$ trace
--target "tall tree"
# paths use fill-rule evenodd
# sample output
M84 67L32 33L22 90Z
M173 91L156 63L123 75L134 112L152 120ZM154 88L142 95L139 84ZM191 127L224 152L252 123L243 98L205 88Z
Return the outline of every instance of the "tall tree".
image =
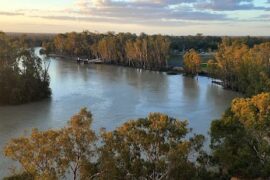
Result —
M186 136L189 132L186 121L181 121L171 118L166 115L157 113L153 113L144 119L132 120L125 123L122 126L111 132L107 132L103 130L102 135L103 145L101 148L101 156L99 160L100 164L101 179L126 179L178 179L190 179L200 176L196 173L197 167L194 162L189 159L192 154L199 156L203 142L203 136L198 135L188 140Z
M51 93L49 86L50 81L48 71L48 65L41 59L35 55L32 49L27 48L23 38L16 41L9 39L4 33L0 33L0 41L2 41L0 48L0 104L17 104L29 102L49 97Z
M231 107L220 120L213 121L211 127L211 147L213 151L213 155L214 161L220 169L222 175L229 177L236 177L246 179L254 179L259 178L268 179L270 176L269 166L270 168L270 138L269 134L270 126L270 93L263 93L250 98L238 98L233 101Z
M137 36L135 34L125 33L121 33L117 34L109 32L105 34L95 34L87 32L79 33L73 33L61 34L57 35L52 43L53 44L44 43L44 48L46 48L46 52L49 53L55 52L63 55L78 56L86 56L90 58L101 58L105 63L116 64L141 68L146 69L160 70L167 67L167 63L169 52L170 47L170 43L169 39L165 36L159 35L154 35L152 36L144 34Z
M269 64L270 54L269 52L270 48L270 42L257 45L251 48L239 41L233 41L230 39L225 38L219 46L219 50L216 54L214 64L216 64L216 69L215 74L212 75L222 80L224 87L239 91L249 96L253 95L270 90L269 82L270 82Z
M189 51L185 53L184 58L184 70L185 74L193 76L195 76L199 73L201 60L200 55L193 49L189 50Z
M92 161L96 153L95 147L96 135L91 129L92 117L91 113L84 108L77 114L72 117L68 124L68 126L58 130L39 131L35 129L32 132L30 136L13 139L7 144L4 150L5 155L18 162L22 165L23 170L35 178L48 179L58 179L65 176L70 171L74 180L80 177L88 177L89 173L95 173L89 169L94 169L95 165ZM87 168L87 173L83 170Z

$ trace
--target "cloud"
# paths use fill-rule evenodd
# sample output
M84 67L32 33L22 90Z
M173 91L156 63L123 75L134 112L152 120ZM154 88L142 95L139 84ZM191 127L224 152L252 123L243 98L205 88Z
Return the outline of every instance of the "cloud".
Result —
M0 15L11 16L15 16L24 15L24 13L18 12L6 12L0 11Z
M270 14L263 14L255 18L256 20L263 21L270 21Z
M165 26L170 26L174 27L178 26L180 27L194 25L198 25L202 23L195 23L178 20L168 20L164 19L158 20L154 20L154 19L143 21L140 19L133 19L133 21L131 22L127 22L126 20L122 19L107 18L99 17L83 17L65 16L31 16L33 17L46 19L55 20L74 21L90 22L99 23L103 23L122 24L137 24L147 26L160 26L161 24Z
M225 24L228 22L251 21L255 20L250 17L245 18L237 15L233 16L233 13L229 13L226 11L247 10L257 10L264 11L268 8L254 5L255 1L251 0L75 0L75 6L66 7L65 5L59 8L50 10L46 9L19 9L14 12L0 12L0 15L6 15L11 16L22 15L26 17L41 18L49 20L70 21L78 21L90 23L108 23L117 25L118 24L130 24L137 25L166 27L164 26L180 27L199 24L205 24L210 23L214 24L221 23ZM255 21L265 20L267 18L259 17ZM265 0L265 2L270 2L270 0Z
M200 0L128 0L130 1L124 0L119 0L115 1L111 0L77 0L76 3L77 5L82 7L87 6L93 6L97 7L106 6L124 6L128 5L139 6L145 6L149 5L153 6L157 5L161 6L165 6L177 4L186 3L193 3L198 1Z
M201 2L194 4L194 7L198 9L206 10L206 9L210 10L219 11L227 11L246 10L267 10L268 8L260 6L255 6L253 2L253 0L207 0L209 1ZM268 0L269 3L270 0Z
M189 5L199 0L143 0L123 1L101 0L80 0L76 2L78 10L71 9L69 13L75 13L78 15L82 15L90 17L99 17L117 20L122 21L122 19L129 23L142 23L156 21L160 21L160 25L162 25L164 21L161 20L166 20L171 22L175 21L184 20L207 21L220 20L228 20L225 14L208 12L203 12L195 10Z

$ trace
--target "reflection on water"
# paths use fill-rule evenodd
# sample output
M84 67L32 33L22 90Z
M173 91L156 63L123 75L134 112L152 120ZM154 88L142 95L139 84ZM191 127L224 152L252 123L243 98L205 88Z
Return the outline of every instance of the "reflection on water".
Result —
M109 129L113 129L129 119L134 119L140 117L145 117L150 112L162 112L181 119L188 119L192 128L195 133L201 133L206 135L212 120L219 117L228 106L231 100L239 94L226 90L218 86L212 84L208 78L201 77L197 80L180 76L168 76L162 73L154 72L122 67L102 65L79 65L74 62L66 60L53 59L50 66L51 86L53 94L51 99L24 105L8 107L0 107L0 148L2 149L5 143L11 138L24 134L24 130L30 130L35 127L41 129L56 128L63 127L66 123L70 116L79 111L80 107L88 107L93 113L94 117L93 128L97 130L102 127ZM3 176L11 162L0 155L0 174Z

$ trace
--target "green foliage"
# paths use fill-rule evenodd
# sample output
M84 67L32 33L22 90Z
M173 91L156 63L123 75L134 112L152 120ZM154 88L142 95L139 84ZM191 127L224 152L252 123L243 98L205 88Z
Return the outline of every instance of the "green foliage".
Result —
M270 165L270 138L269 134L270 122L270 93L263 93L251 98L241 98L233 100L231 107L220 120L213 121L211 127L211 147L213 150L213 156L215 163L220 169L223 175L231 177L237 177L246 179L263 178L270 178L270 173L269 169Z
M13 41L7 37L3 32L0 35L0 85L0 104L19 104L33 101L38 100L49 97L51 93L49 86L49 82L48 67L39 57L35 56L33 52L26 47L24 43L24 39L20 39L20 41Z
M262 92L266 92L270 91L270 76L269 72L270 54L270 42L260 44L250 48L245 44L239 41L234 41L225 38L220 45L214 61L209 61L209 73L212 77L216 78L221 79L225 88L229 88L233 90L239 91L243 93L248 96L251 96Z
M31 175L25 172L23 173L17 174L17 173L11 176L3 178L3 180L34 180L34 177Z
M179 179L189 179L198 178L201 176L197 172L200 166L195 164L196 160L196 156L198 157L202 151L201 148L204 140L203 136L196 135L190 139L186 139L186 135L190 132L187 128L187 121L181 121L171 118L166 115L157 113L153 113L144 119L132 120L125 123L122 126L111 132L102 131L102 140L104 145L101 149L101 156L99 160L100 163L101 179L106 179L110 176L110 179ZM191 160L189 159L194 155L195 159Z
M218 45L221 41L221 37L211 36L204 36L197 34L199 35L194 36L188 35L190 36L171 36L169 37L171 42L171 49L174 50L182 51L186 51L193 48L194 49L198 51L203 51L205 52L210 50L211 51L215 51L218 47Z
M95 143L97 139L95 133L91 130L92 116L86 109L82 109L79 113L73 116L66 127L58 130L51 130L43 131L33 130L30 136L13 139L7 144L4 150L4 154L8 157L20 163L25 173L21 175L15 175L9 178L32 177L36 179L55 179L64 178L67 174L72 175L73 179L201 179L201 177L210 177L204 165L201 160L204 154L202 149L204 137L200 135L195 135L188 139L187 135L191 130L187 128L187 121L180 121L163 114L155 113L150 114L147 118L129 121L113 131L108 132L103 129L101 132L101 141L97 149Z
M209 61L208 59L207 66L207 72L209 76L213 78L217 78L218 71L218 67L216 62L214 60L210 59Z
M194 49L201 52L202 51L204 52L215 51L218 49L218 45L222 42L222 37L218 36L203 36L202 34L198 34L194 36L188 35L190 36L169 36L169 38L171 42L171 47L169 47L173 50L182 51L186 51L193 48ZM247 36L243 37L229 37L232 41L236 40L246 44L250 47L253 47L254 45L263 43L269 41L269 37L254 37Z
M21 137L16 139L12 139L6 146L3 153L8 157L19 162L25 172L38 179L57 179L65 176L68 171L72 174L74 179L77 179L78 175L82 176L86 176L85 168L92 173L95 168L94 164L90 160L94 156L96 136L95 133L91 130L92 116L90 112L86 111L86 109L82 109L79 113L73 116L66 127L58 130L49 130L42 132L34 129L29 137ZM92 167L92 172L88 169Z

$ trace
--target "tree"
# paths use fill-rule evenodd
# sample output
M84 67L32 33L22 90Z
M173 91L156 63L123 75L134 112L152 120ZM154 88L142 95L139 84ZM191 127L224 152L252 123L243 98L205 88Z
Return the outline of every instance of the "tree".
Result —
M95 142L97 138L93 130L91 130L92 118L92 114L85 109L87 108L83 108L80 112L72 117L68 124L68 126L62 129L60 138L61 144L61 150L63 154L63 162L67 163L69 168L73 175L74 180L77 179L78 175L83 176L87 176L79 171L87 166L89 168L95 166L91 162L92 158L94 158L96 154Z
M0 33L0 39L1 43L0 50L0 104L17 104L29 102L45 98L50 97L51 93L49 86L50 81L48 71L49 66L41 59L35 55L32 49L27 48L23 38L15 41L7 37L4 33Z
M217 166L219 167L222 174L229 177L235 177L252 179L257 178L270 178L270 173L269 169L270 165L270 139L269 132L270 128L269 124L270 116L270 93L263 93L250 98L238 98L233 101L231 107L220 120L213 121L211 127L211 147L213 150L213 157Z
M184 71L186 75L196 76L199 73L201 60L200 55L193 49L189 50L189 51L185 53L184 58Z
M219 46L218 52L216 54L214 62L211 64L215 64L216 70L210 72L210 76L218 78L222 80L222 84L225 88L229 88L243 93L248 96L251 96L263 92L268 92L270 89L270 83L269 62L270 56L269 52L270 48L270 43L264 43L256 45L252 48L245 44L240 41L233 41L225 37L222 42Z
M45 53L54 53L73 56L86 56L90 58L101 58L105 63L116 64L135 67L146 69L160 70L167 67L167 61L169 53L170 45L170 41L166 36L158 35L151 35L142 34L139 36L129 33L119 33L117 34L109 32L105 34L96 34L87 32L77 33L71 32L73 33L60 34L56 36L51 44L44 43L44 48L46 49Z
M166 115L157 113L152 113L147 118L135 120L131 120L123 124L122 126L111 132L103 130L101 134L103 145L101 148L101 156L99 160L100 178L105 179L109 178L112 179L156 179L190 179L200 176L196 173L198 168L195 163L196 161L196 156L199 156L204 139L203 136L197 135L190 139L189 140L185 138L190 131L187 127L187 121L181 121L171 118ZM189 160L193 154L195 157L194 161Z
M10 158L19 162L23 169L25 171L33 176L38 178L42 178L47 179L45 178L55 179L59 176L63 176L63 169L59 167L61 159L59 155L60 155L59 137L59 132L51 130L44 132L40 132L34 128L30 137L23 137L11 140L11 142L5 147L4 152L6 156Z
M18 162L19 162L25 172L36 178L47 179L57 179L65 176L67 172L71 172L74 180L78 179L78 175L82 176L86 176L84 168L88 167L88 174L94 172L89 170L89 167L94 167L93 163L90 162L95 153L95 147L94 143L96 140L96 135L91 129L92 117L91 113L84 108L77 114L73 116L69 122L68 126L58 130L49 130L41 132L35 129L32 132L30 136L13 139L8 143L4 150L5 155Z

